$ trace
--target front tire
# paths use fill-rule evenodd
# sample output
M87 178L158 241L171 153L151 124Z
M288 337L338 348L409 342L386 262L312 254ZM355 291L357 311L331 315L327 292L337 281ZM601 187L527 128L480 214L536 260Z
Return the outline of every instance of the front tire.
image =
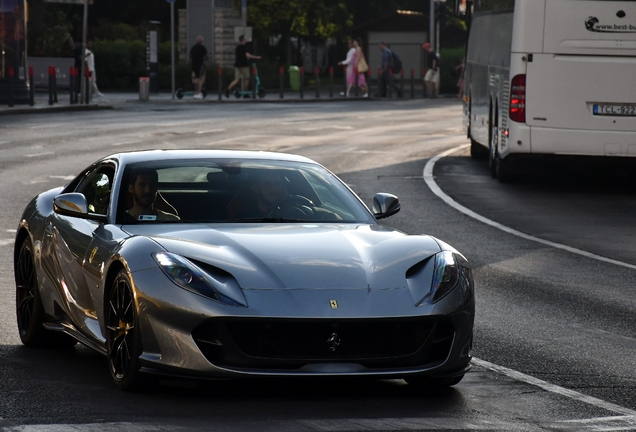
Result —
M126 271L122 269L118 274L110 289L106 306L107 341L109 370L116 386L123 390L136 390L142 386L139 357L142 352L141 339L138 323L138 316L132 288L132 284Z

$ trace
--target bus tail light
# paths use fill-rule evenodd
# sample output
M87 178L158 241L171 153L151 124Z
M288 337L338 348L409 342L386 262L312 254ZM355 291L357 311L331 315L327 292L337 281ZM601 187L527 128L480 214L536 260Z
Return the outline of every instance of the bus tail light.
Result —
M525 123L526 119L525 110L526 88L526 74L520 74L512 78L511 85L509 116L510 119L516 122Z

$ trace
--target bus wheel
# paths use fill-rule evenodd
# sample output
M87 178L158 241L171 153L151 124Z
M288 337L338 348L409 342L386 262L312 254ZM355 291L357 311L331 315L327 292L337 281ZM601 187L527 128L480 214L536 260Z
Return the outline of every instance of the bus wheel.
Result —
M470 152L471 158L476 159L484 159L489 156L488 155L488 150L483 146L477 142L475 140L471 139L471 143Z
M489 156L488 160L489 170L493 178L497 178L497 162L499 158L498 152L497 150L498 128L496 125L491 128L491 135L489 147Z
M514 176L510 168L510 161L503 159L498 155L495 164L496 177L500 183L509 183L514 181Z

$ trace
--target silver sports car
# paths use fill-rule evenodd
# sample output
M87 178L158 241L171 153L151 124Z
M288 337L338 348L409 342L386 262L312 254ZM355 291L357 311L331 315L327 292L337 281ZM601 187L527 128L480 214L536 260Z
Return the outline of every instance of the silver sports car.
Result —
M112 155L95 162L64 187L50 190L35 197L26 207L18 227L14 252L17 320L22 343L36 347L70 347L79 342L106 355L113 380L120 389L136 389L151 373L213 378L260 376L367 376L379 378L401 378L414 385L443 386L456 385L470 368L474 314L474 291L471 270L465 258L448 244L427 235L409 235L376 222L400 211L398 197L384 193L376 194L371 210L338 178L320 165L304 157L275 153L220 151L144 151Z

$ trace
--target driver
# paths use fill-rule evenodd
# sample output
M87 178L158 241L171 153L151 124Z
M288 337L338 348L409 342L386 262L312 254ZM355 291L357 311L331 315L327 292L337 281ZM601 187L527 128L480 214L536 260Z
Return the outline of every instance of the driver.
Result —
M125 212L137 221L169 221L180 220L177 215L160 210L156 207L156 203L158 195L158 174L154 169L144 168L139 168L132 171L129 181L128 187L128 191L132 194L134 203L132 207Z
M228 204L228 216L230 219L259 218L268 216L276 203L290 195L285 186L286 180L281 172L268 169L257 171L255 180L251 187L245 190L240 191L234 199Z

